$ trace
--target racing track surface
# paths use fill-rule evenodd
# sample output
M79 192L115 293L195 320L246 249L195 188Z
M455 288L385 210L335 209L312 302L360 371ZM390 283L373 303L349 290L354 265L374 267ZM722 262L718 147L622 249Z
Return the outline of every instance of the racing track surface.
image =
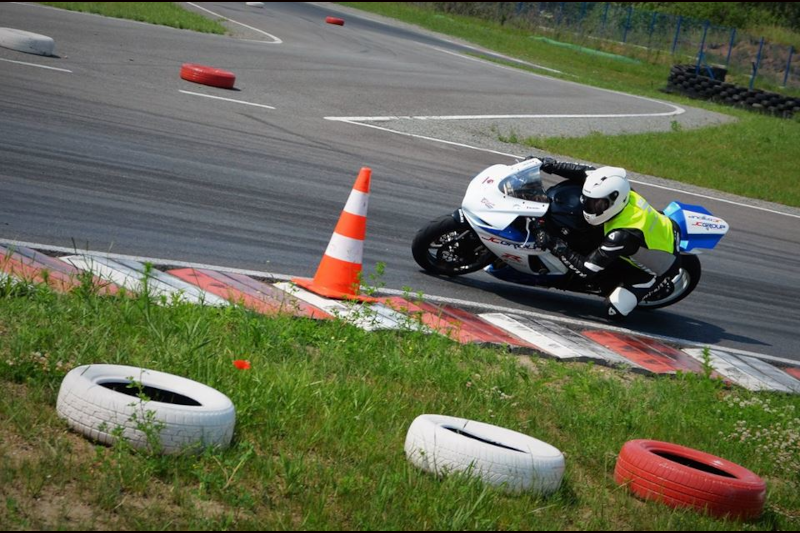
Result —
M374 169L363 268L369 274L378 262L386 262L385 287L491 304L595 321L601 300L504 284L480 273L457 280L436 279L420 272L410 255L410 240L424 222L457 208L470 177L491 164L512 162L510 157L323 119L332 116L662 113L674 107L506 69L455 55L459 47L432 37L346 15L344 28L323 23L332 10L311 4L271 3L264 9L247 9L243 3L202 3L205 7L281 38L282 45L247 29L241 36L263 42L207 35L26 5L1 3L0 18L5 26L53 36L59 58L43 58L0 48L0 239L79 248L312 277L361 165ZM731 223L733 229L717 250L701 257L705 274L695 295L670 309L634 314L625 325L634 330L800 360L795 346L800 316L800 234L797 217L637 184L636 188L661 209L672 199L701 204ZM187 83L177 76L184 61L230 69L237 75L236 90L228 91ZM257 103L260 107L184 94L180 90ZM70 71L37 68L8 60L49 66Z

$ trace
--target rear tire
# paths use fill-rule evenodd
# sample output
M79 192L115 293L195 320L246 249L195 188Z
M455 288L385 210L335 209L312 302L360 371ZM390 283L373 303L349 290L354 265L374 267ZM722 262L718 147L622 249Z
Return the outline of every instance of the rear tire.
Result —
M681 267L678 275L673 278L675 289L671 294L663 298L656 300L645 300L639 303L637 308L642 309L657 309L672 305L680 301L686 297L696 288L701 276L701 265L698 257L693 254L681 254Z
M482 244L479 237L467 222L459 222L451 215L445 215L431 222L417 233L412 243L412 254L418 265L428 272L438 275L453 276L471 273L488 266L495 258L494 254Z

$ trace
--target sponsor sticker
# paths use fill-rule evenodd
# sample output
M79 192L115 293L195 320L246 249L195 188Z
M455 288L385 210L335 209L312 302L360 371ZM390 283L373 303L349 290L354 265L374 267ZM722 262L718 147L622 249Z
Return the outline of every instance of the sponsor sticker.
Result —
M513 248L514 249L537 249L535 243L529 243L524 245L519 243L511 242L501 239L495 236L489 236L481 235L482 239L490 243Z

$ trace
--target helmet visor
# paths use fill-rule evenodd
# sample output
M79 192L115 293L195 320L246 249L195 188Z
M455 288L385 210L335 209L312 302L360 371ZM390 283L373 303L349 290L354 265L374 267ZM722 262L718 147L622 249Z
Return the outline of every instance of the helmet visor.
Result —
M584 209L585 212L592 215L600 215L604 212L609 208L611 201L607 198L588 198L582 197Z

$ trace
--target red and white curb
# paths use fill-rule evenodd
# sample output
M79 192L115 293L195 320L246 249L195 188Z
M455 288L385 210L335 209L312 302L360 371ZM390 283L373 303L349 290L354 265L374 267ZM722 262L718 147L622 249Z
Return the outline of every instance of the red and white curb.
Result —
M153 268L148 272L143 264L135 261L121 260L117 261L100 256L80 255L73 255L59 258L63 261L79 269L92 272L98 278L109 281L134 293L142 293L146 288L152 296L166 298L168 302L175 300L184 302L214 306L226 306L230 303L225 299L213 294L207 293L195 285L189 283Z
M182 268L167 271L167 273L199 287L205 291L263 314L289 314L294 316L318 319L331 319L333 316L319 308L309 305L286 292L270 284L262 282L245 275L236 273L214 271L209 269Z
M569 329L549 321L532 319L499 313L491 313L478 315L483 319L508 332L527 341L544 353L561 360L572 361L596 361L612 364L629 366L633 370L645 371L642 366L617 354Z
M329 299L315 294L289 282L275 283L274 287L284 291L296 298L322 310L331 315L365 330L370 331L385 329L428 329L413 320L411 316L401 313L379 303L375 303L368 306L363 306L343 303L342 301Z
M729 353L716 349L710 349L709 354L709 362L714 369L725 377L745 388L755 391L766 390L800 394L800 381L788 373L775 366L757 358ZM704 359L704 349L685 349L684 351L699 361Z
M703 373L704 368L702 363L681 351L654 339L605 330L589 330L583 332L583 335L615 352L624 358L636 362L642 367L653 373L660 374L675 374L680 371L685 372Z
M233 303L263 314L279 314L318 319L337 318L368 331L385 329L422 331L444 335L457 342L503 346L517 351L534 352L563 361L591 362L628 369L638 373L673 374L680 372L704 373L711 365L714 375L753 391L769 391L800 394L800 362L768 356L747 355L715 347L703 348L691 347L680 350L662 341L628 332L600 329L595 325L570 329L552 320L531 317L529 313L498 312L475 314L451 304L439 304L397 296L374 298L366 305L325 298L285 281L274 283L262 281L256 277L276 277L246 271L232 272L206 265L190 266L164 271L145 267L144 261L156 265L162 261L88 253L56 257L52 250L48 254L16 244L12 247L0 247L0 280L11 278L26 283L46 283L56 291L67 292L82 284L78 276L84 271L92 272L104 293L113 294L121 287L137 294L147 287L151 294L166 301L221 306Z

